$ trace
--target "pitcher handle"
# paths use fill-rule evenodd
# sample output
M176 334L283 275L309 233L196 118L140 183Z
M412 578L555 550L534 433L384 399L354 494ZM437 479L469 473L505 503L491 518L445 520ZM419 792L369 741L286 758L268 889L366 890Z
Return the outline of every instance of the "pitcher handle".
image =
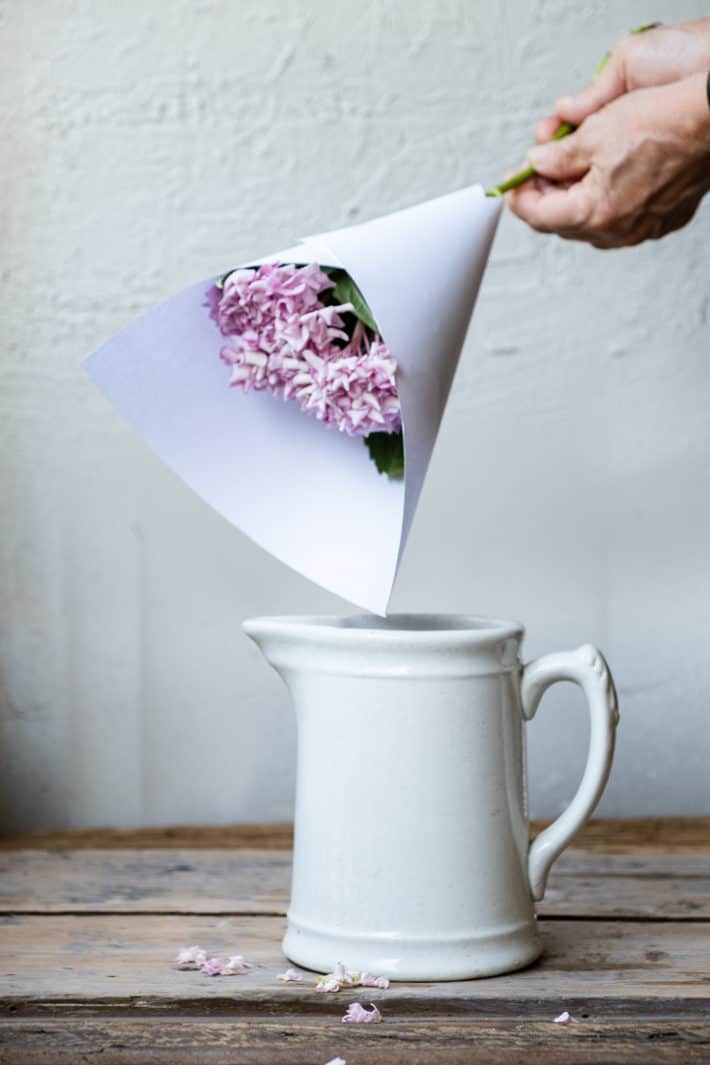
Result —
M559 681L572 681L581 687L586 697L590 718L590 736L587 760L582 780L572 801L560 816L537 836L530 848L528 858L528 877L533 900L539 900L543 897L550 867L590 816L598 802L607 781L613 757L616 727L619 719L618 701L614 683L603 655L592 645L584 645L576 650L546 655L525 666L521 677L521 700L525 720L532 720L546 688Z

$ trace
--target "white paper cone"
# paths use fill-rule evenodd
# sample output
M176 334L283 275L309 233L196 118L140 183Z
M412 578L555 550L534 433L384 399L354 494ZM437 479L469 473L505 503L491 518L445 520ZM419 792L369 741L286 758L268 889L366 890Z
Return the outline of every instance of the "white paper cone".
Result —
M135 321L86 360L86 372L168 466L229 521L278 558L322 586L375 613L385 613L494 234L501 205L476 186L364 224L310 238L296 246L245 265L274 261L342 266L359 286L398 365L398 384L405 439L405 478L400 483L377 473L362 439L340 433L269 394L229 389L225 367L218 357L222 339L203 303L211 278L174 296Z

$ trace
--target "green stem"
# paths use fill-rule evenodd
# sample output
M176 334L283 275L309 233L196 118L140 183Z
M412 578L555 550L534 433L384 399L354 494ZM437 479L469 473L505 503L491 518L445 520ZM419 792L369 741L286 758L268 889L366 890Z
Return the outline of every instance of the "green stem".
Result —
M536 174L536 170L531 164L526 167L499 184L486 191L486 195L490 197L501 197L507 192L522 185ZM553 141L562 139L574 131L576 127L568 123L562 123L554 133L552 137ZM656 22L640 26L632 30L632 34L637 34L659 27L661 23ZM594 78L598 77L606 66L611 56L610 51L603 58L594 72Z

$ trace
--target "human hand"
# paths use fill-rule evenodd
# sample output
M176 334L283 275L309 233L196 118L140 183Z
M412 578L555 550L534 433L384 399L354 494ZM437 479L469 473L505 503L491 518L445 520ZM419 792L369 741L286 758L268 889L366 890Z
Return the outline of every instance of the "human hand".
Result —
M704 194L710 189L710 109L707 105L707 71L668 85L626 93L585 119L576 131L563 140L536 146L528 156L539 175L507 195L512 211L537 230L587 242L599 248L618 248L661 237L685 225L693 216Z
M624 94L638 89L666 85L710 70L710 17L699 21L668 27L659 26L641 33L632 33L621 40L613 49L602 71L588 86L576 95L562 97L557 100L552 114L538 123L535 132L536 143L548 142L563 121L577 127L590 115Z

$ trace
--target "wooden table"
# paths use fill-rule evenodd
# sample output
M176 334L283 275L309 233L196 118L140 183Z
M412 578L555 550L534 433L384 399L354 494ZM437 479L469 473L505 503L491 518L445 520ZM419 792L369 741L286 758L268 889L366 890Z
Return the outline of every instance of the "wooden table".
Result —
M574 1065L581 1063L710 1063L710 818L703 819L594 822L557 864L539 913L546 948L543 960L524 972L478 981L422 985L394 984L386 991L315 994L312 984L280 984L275 976L286 967L279 950L289 886L290 834L286 826L66 833L0 838L0 1005L0 1062L32 1063L231 1063L322 1065L338 1054L350 1065L454 1065L458 1063ZM212 978L171 967L177 949L194 943L215 952L243 953L255 966L246 977ZM378 1025L346 1025L339 1023L349 1001L377 1002L385 1021ZM566 1008L580 1021L575 1025L556 1025L552 1019Z

